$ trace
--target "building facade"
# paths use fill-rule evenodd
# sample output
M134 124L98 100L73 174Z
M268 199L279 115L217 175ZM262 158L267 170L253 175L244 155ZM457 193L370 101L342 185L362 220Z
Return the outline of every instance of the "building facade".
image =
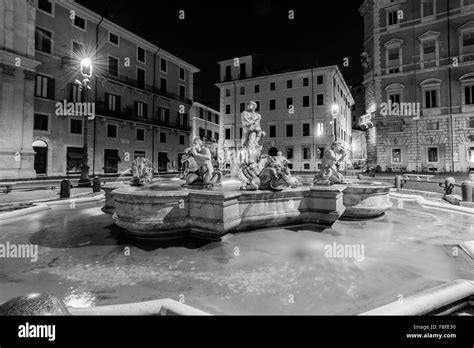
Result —
M411 171L464 172L474 167L474 0L365 0L359 11L364 18L365 34L364 43L365 51L362 55L366 96L366 113L373 126L368 131L368 158L371 165L387 171L398 169Z
M12 45L7 34L0 41L2 55L9 55L5 51L16 52L10 55L22 57L23 66L15 66L13 59L3 59L2 88L4 92L0 101L2 106L1 122L7 126L1 129L11 141L7 144L0 143L0 159L5 165L0 173L1 178L74 175L80 173L84 139L84 125L86 118L82 112L72 113L62 106L82 104L89 106L95 116L87 118L90 174L119 174L129 169L134 158L144 156L153 161L158 172L179 171L179 156L190 141L191 131L190 111L193 97L193 75L198 72L197 68L90 10L70 0L58 0L20 1L4 0L5 7L0 9L0 18L8 19L14 10L16 20L1 20L3 26L18 25L28 18L27 31L17 28L6 28L6 34L10 30L18 36ZM83 58L90 58L93 68L87 92L78 83L82 81L80 65ZM16 99L12 106L6 93L13 94L10 87L11 73L17 79L15 86L23 84L24 101ZM24 107L23 118L16 117L20 112L16 109ZM15 139L22 139L22 143L17 144Z
M273 146L281 151L293 164L292 169L296 171L317 171L320 167L320 161L324 151L335 138L342 140L349 150L351 142L351 108L354 102L349 89L338 67L332 66L296 71L290 71L270 74L267 70L262 68L260 59L251 55L219 62L220 72L220 82L216 84L220 90L220 110L223 119L221 129L222 138L221 145L224 155L226 168L230 167L236 152L241 145L242 130L241 114L249 101L255 101L258 105L257 111L262 115L261 128L267 135L260 140L264 153Z

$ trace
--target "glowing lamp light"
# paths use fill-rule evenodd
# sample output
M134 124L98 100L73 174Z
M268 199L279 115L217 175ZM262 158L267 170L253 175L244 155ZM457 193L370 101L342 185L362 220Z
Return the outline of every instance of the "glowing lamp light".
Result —
M91 77L92 75L92 63L90 59L86 58L81 61L81 74L85 77Z
M333 104L331 108L332 117L333 116L338 116L339 114L339 105L337 104Z

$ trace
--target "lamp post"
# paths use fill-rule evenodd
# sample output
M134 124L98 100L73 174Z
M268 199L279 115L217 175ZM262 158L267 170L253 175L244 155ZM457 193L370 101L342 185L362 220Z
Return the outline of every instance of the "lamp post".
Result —
M89 177L89 170L90 168L88 162L88 119L87 114L84 120L84 129L83 152L81 172L81 175L78 186L81 187L91 187L91 181ZM88 107L87 106L87 92L89 88L90 90L89 84L90 80L89 79L92 75L92 64L90 59L83 59L81 62L81 72L83 79L81 83L84 94L83 98L84 106Z

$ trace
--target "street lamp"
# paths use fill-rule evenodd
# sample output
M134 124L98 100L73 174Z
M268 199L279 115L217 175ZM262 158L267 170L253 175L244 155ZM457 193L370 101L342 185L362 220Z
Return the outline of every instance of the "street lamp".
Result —
M85 114L84 125L83 155L82 162L81 175L78 186L81 187L91 187L91 181L89 177L89 170L90 168L88 164L88 118ZM87 106L87 92L90 88L89 84L90 80L88 79L92 76L93 66L91 60L85 57L80 64L81 72L83 79L81 83L82 89L84 93L83 98L84 106ZM85 108L82 109L85 110Z

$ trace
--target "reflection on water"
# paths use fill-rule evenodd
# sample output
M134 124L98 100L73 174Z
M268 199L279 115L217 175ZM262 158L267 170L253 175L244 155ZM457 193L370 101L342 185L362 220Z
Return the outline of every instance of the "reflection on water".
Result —
M465 241L474 239L474 216L439 210L425 209L413 202L393 200L393 208L383 216L374 220L353 222L339 221L329 228L308 225L273 229L225 236L218 243L189 238L175 241L151 243L133 241L112 223L111 217L100 212L101 204L78 204L75 209L60 207L3 224L0 242L39 244L39 261L32 264L29 260L7 259L0 262L0 303L25 292L49 292L61 297L71 306L83 307L169 298L179 299L180 294L185 296L186 303L211 313L230 314L355 314L396 300L401 293L405 297L428 287L459 278L472 278L473 261L461 252L457 257L453 255L453 246ZM327 257L327 249L333 245L364 246L363 262L351 257Z

